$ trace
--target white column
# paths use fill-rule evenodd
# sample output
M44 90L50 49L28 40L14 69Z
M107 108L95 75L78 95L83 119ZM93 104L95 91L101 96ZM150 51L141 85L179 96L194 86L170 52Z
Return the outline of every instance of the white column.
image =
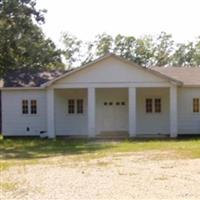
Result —
M176 138L177 136L178 131L177 128L178 130L177 119L178 114L177 111L178 113L177 104L177 87L175 86L171 86L170 89L170 137L172 138Z
M55 124L54 113L55 115L54 110L54 89L48 89L47 92L47 130L48 138L55 138Z
M136 89L135 87L131 87L130 89L129 87L129 136L131 137L135 137L136 135Z
M96 134L95 121L95 106L96 108L95 88L88 88L88 137L93 138L94 138Z

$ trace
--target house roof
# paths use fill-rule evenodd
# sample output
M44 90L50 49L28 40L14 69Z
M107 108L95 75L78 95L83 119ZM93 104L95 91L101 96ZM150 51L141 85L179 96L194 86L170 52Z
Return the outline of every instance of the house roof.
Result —
M173 78L182 82L183 82L183 85L188 86L200 86L200 67L152 67L153 70L161 73Z
M182 83L182 82L166 75L157 71L150 69L152 68L147 68L140 66L133 62L116 55L111 53L109 53L87 64L80 67L76 68L72 71L66 73L56 78L51 80L46 83L45 82L42 86L46 87L51 85L57 81L68 76L84 69L88 67L92 66L97 63L101 62L101 61L106 59L110 57L113 57L117 59L123 61L121 62L127 63L142 70L148 71L149 73L154 74L154 75L166 80L170 81L179 85L183 84Z
M32 70L26 71L22 70L24 71L18 70L17 72L16 70L12 72L3 80L0 80L0 87L3 88L1 87L8 88L6 87L22 88L39 87L43 84L61 75L67 71L62 70L44 71L30 71Z
M117 56L114 54L109 53L83 66L66 71L60 71L56 70L52 71L41 71L37 72L33 71L20 71L20 70L12 72L4 81L0 81L0 87L9 88L28 88L47 87L57 81L61 79L86 68L92 66L97 63L110 57L113 57L122 61L123 62L133 65L133 66L146 71L159 77L179 85L198 86L200 86L200 68L195 67L197 68L175 67L156 67L148 68L142 67L136 64L121 57Z

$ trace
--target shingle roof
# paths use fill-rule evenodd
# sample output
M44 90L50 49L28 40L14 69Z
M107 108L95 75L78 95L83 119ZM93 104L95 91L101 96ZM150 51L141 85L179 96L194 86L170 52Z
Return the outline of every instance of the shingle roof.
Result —
M180 81L183 82L183 85L192 86L200 86L200 67L153 67L150 69L152 69L163 74Z
M3 80L0 80L0 87L38 87L42 85L44 83L53 79L54 79L67 72L67 71L62 70L44 71L37 71L39 72L31 71L22 71L18 70L11 73Z
M2 81L0 79L0 87L39 87L49 83L54 82L54 81L79 70L80 70L86 66L82 66L83 67L75 68L72 73L71 71L73 70L63 71L65 70L59 71L61 70L47 71L37 71L39 72L27 70L28 71L20 71L20 70L10 73L9 76ZM174 81L182 83L185 85L190 86L200 86L200 67L152 67L150 68L144 69L159 76L169 79L172 81ZM122 61L128 61L120 57L113 54L108 54L86 65L87 66L100 61L111 56L113 56L119 59L122 59Z

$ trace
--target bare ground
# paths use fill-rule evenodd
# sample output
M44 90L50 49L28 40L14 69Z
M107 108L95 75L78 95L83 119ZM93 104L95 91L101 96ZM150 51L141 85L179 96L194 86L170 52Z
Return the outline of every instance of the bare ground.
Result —
M76 156L72 159L61 156L53 159L53 164L49 163L45 160L46 164L41 164L13 167L7 170L1 172L1 185L7 183L7 188L0 188L0 200L11 200L15 199L26 200L66 200L76 199L78 200L89 199L93 200L98 199L124 199L122 200L131 199L171 199L200 199L200 159L168 159L168 153L166 152L161 156L159 152L142 152L138 153L133 153L115 154L111 156L92 160L88 160L76 161ZM9 183L13 184L9 188Z

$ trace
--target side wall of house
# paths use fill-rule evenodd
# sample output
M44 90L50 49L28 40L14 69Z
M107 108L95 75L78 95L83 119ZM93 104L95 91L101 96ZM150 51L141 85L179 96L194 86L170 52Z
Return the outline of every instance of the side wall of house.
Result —
M32 136L39 135L40 131L46 131L47 127L46 126L46 91L44 90L3 90L2 93L2 131L4 136ZM37 114L22 114L22 100L24 99L29 100L29 112L30 110L30 99L37 100Z
M178 133L181 134L200 134L200 113L194 113L193 110L193 98L200 98L200 88L179 88L178 91Z

